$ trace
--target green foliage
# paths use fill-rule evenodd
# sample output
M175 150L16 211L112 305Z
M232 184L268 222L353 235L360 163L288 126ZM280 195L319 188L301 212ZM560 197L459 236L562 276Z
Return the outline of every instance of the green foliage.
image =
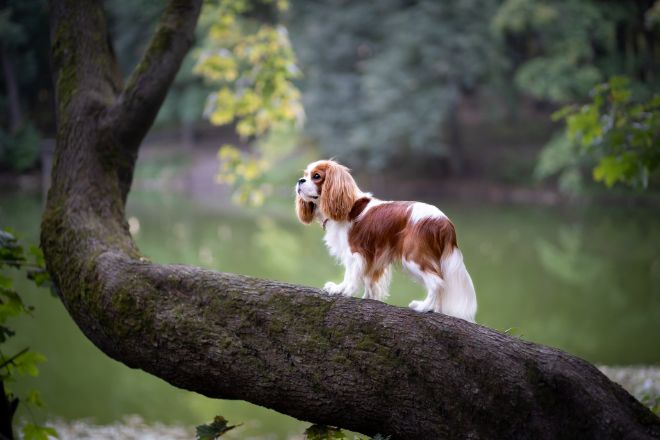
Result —
M504 0L492 22L492 27L496 34L507 40L511 46L518 48L518 52L527 59L516 68L515 81L520 88L536 97L553 101L564 102L585 96L591 88L603 79L600 71L594 64L597 47L592 44L593 40L606 41L612 24L607 21L605 9L591 1L573 0L550 1L538 0Z
M9 389L8 384L16 381L18 376L37 376L39 372L38 365L47 360L43 355L25 348L13 354L8 354L2 344L6 342L8 338L14 336L15 332L7 326L7 321L11 318L15 318L25 315L31 315L33 307L26 305L19 294L14 288L12 278L0 272L0 378L3 388L3 398L8 402L16 401L18 397ZM31 246L26 253L24 248L10 231L0 229L0 270L12 269L17 270L26 269L28 278L32 279L38 286L46 286L51 284L45 266L43 254L39 248ZM48 436L57 437L56 430L31 423L27 423L22 428L24 439L42 439L47 440ZM21 399L28 404L39 407L44 405L38 392L33 390ZM13 413L3 415L11 420Z
M582 169L584 162L588 162L589 158L576 152L575 147L568 139L564 132L556 135L549 141L541 152L534 173L538 179L545 179L555 175L558 176L558 184L560 191L566 194L576 194L580 192L583 186L581 169Z
M450 2L427 0L412 2L396 0L384 0L376 2L347 2L334 0L316 2L298 1L293 3L290 30L294 47L304 74L302 80L304 105L308 118L305 133L315 141L326 156L334 155L347 162L380 168L400 157L449 157L450 153L447 126L464 91L472 90L485 79L494 62L495 46L488 25L498 3L494 0Z
M255 154L245 153L230 144L225 144L220 149L218 153L218 157L220 165L216 180L219 183L225 183L233 185L237 188L233 198L235 202L242 204L246 203L254 206L258 206L262 204L266 195L269 193L269 188L264 186L254 185L255 181L268 167L268 162L264 160Z
M196 427L196 436L197 440L213 440L223 435L227 432L241 425L228 426L228 422L224 417L220 416L216 416L211 424L206 424L200 425Z
M652 25L652 8L643 2L629 2L586 0L504 0L493 19L491 26L496 35L500 37L507 52L507 62L519 89L537 98L554 102L565 103L586 98L592 88L610 76L625 74L634 79L637 87L653 89L649 79L655 76L651 73L657 69L657 58L652 41L658 39L658 27Z
M291 127L287 130L273 130L253 142L253 151L244 151L230 144L223 145L218 152L220 166L215 180L219 183L225 183L233 186L234 190L232 199L235 203L256 206L262 205L268 196L272 194L274 187L288 187L301 170L313 157L295 152L297 131Z
M39 392L36 390L29 390L25 398L25 400L27 403L36 407L43 407L44 403Z
M592 175L594 180L610 187L619 182L638 189L646 189L653 178L657 176L660 165L660 94L644 98L635 98L627 77L612 77L608 82L595 87L592 92L592 101L582 106L567 106L554 114L555 120L563 120L566 125L565 133L548 144L542 155L537 172L541 178L560 173L560 183L566 190L572 186L565 183L567 179L575 180L575 187L579 187L580 167L584 164L590 164L593 168Z
M27 423L22 427L23 437L24 440L47 440L51 437L58 438L58 434L56 430L52 428L41 426L31 423Z
M0 167L21 172L34 166L39 156L39 134L43 126L48 126L53 119L50 103L51 83L48 52L49 42L46 0L6 0L0 5ZM10 91L14 98L10 100ZM29 114L29 121L24 115Z
M212 20L206 48L202 52L194 71L210 81L219 85L220 89L209 97L205 113L213 124L222 125L236 121L236 131L243 137L258 136L275 127L288 124L302 117L302 109L299 102L300 94L291 81L297 76L294 56L289 43L286 29L281 26L275 27L264 24L258 25L240 17L250 6L248 2L225 0L216 8L212 8L204 14L205 20Z
M26 123L14 133L6 132L0 127L0 163L13 170L20 172L25 171L33 167L39 158L40 152L40 137L35 127L30 123Z

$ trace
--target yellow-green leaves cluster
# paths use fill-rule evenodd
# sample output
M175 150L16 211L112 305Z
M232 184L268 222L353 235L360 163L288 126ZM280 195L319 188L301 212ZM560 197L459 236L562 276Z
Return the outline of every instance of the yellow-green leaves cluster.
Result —
M225 21L233 31L225 32L224 23L211 27L211 34L220 38L209 38L219 49L209 49L203 52L194 71L220 86L219 90L209 97L205 113L214 125L223 125L235 122L237 131L243 137L264 135L267 131L289 123L303 120L303 112L300 100L300 93L293 83L298 72L285 28L263 25L255 33L246 35L237 21Z
M235 124L236 132L244 139L252 140L262 137L272 131L287 129L302 122L304 115L299 91L293 81L299 74L286 29L282 26L259 23L246 17L255 5L250 0L222 0L219 4L206 6L202 26L208 27L208 39L200 55L194 71L219 88L208 97L205 114L213 125ZM248 195L247 183L252 182L269 167L258 150L244 155L234 146L224 145L218 154L222 164L217 181L235 185L239 190L235 199L253 204L259 204L262 196ZM285 10L288 6L286 1L266 1L279 11Z
M254 206L258 206L262 205L266 197L270 194L272 190L271 186L263 182L260 178L269 167L268 161L262 157L264 156L242 152L237 148L229 144L225 144L220 149L218 153L219 164L220 162L218 173L216 176L216 182L231 185L236 189L233 195L233 202L240 204L248 204Z
M49 440L50 437L58 438L58 434L56 430L52 428L38 425L33 423L27 423L22 427L23 437L24 440Z

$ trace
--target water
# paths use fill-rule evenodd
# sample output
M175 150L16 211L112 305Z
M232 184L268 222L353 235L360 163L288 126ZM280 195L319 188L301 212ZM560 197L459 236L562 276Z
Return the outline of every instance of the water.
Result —
M550 208L437 203L456 223L460 245L476 287L479 301L478 323L501 330L511 329L525 339L557 347L599 364L660 364L660 217L657 212L624 208ZM27 379L18 389L38 388L48 406L38 417L91 418L97 423L111 423L128 414L140 414L146 421L193 425L209 421L219 413L233 423L245 423L234 437L267 436L278 439L303 432L309 424L242 402L213 400L173 387L159 379L109 359L84 338L58 300L22 281L16 280L28 303L36 305L35 317L16 324L17 335L12 342L16 348L27 346L48 356L38 379ZM182 263L320 287L327 280L340 280L341 270L328 255L322 243L322 230L317 226L304 227L296 221L292 202L272 207L266 212L232 207L226 211L206 208L180 196L133 192L129 200L128 215L140 249L155 262ZM0 224L14 227L28 242L37 242L41 199L24 195L0 196ZM399 273L395 275L389 302L400 307L424 296L421 288Z

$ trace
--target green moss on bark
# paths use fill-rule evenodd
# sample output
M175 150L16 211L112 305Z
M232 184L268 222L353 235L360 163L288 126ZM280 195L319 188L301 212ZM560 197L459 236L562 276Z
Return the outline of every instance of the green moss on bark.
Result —
M70 25L67 21L63 20L58 23L51 44L51 52L53 63L57 69L57 80L56 85L58 120L61 124L66 122L67 109L73 97L77 90L78 79L76 70L77 62L75 54L75 46Z
M150 69L154 63L161 61L163 54L170 50L175 37L176 32L175 30L165 26L160 26L154 36L143 58L136 67L129 80L126 87L127 91L132 91L138 86L137 82L143 77L144 73Z

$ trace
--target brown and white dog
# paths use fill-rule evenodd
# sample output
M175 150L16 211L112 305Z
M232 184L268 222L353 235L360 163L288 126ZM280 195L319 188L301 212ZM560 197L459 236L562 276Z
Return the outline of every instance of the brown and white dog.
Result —
M427 289L427 298L422 301L412 301L409 306L419 312L435 311L474 322L477 304L473 283L464 265L462 254L458 248L454 226L447 216L434 206L418 202L392 201L381 201L360 190L346 167L332 160L322 160L309 164L296 185L296 211L301 222L308 224L317 218L325 229L325 242L329 250L346 268L344 279L339 285L328 281L323 289L331 294L341 294L352 297L364 283L364 298L383 300L387 297L391 273L391 264L399 262L419 282Z

